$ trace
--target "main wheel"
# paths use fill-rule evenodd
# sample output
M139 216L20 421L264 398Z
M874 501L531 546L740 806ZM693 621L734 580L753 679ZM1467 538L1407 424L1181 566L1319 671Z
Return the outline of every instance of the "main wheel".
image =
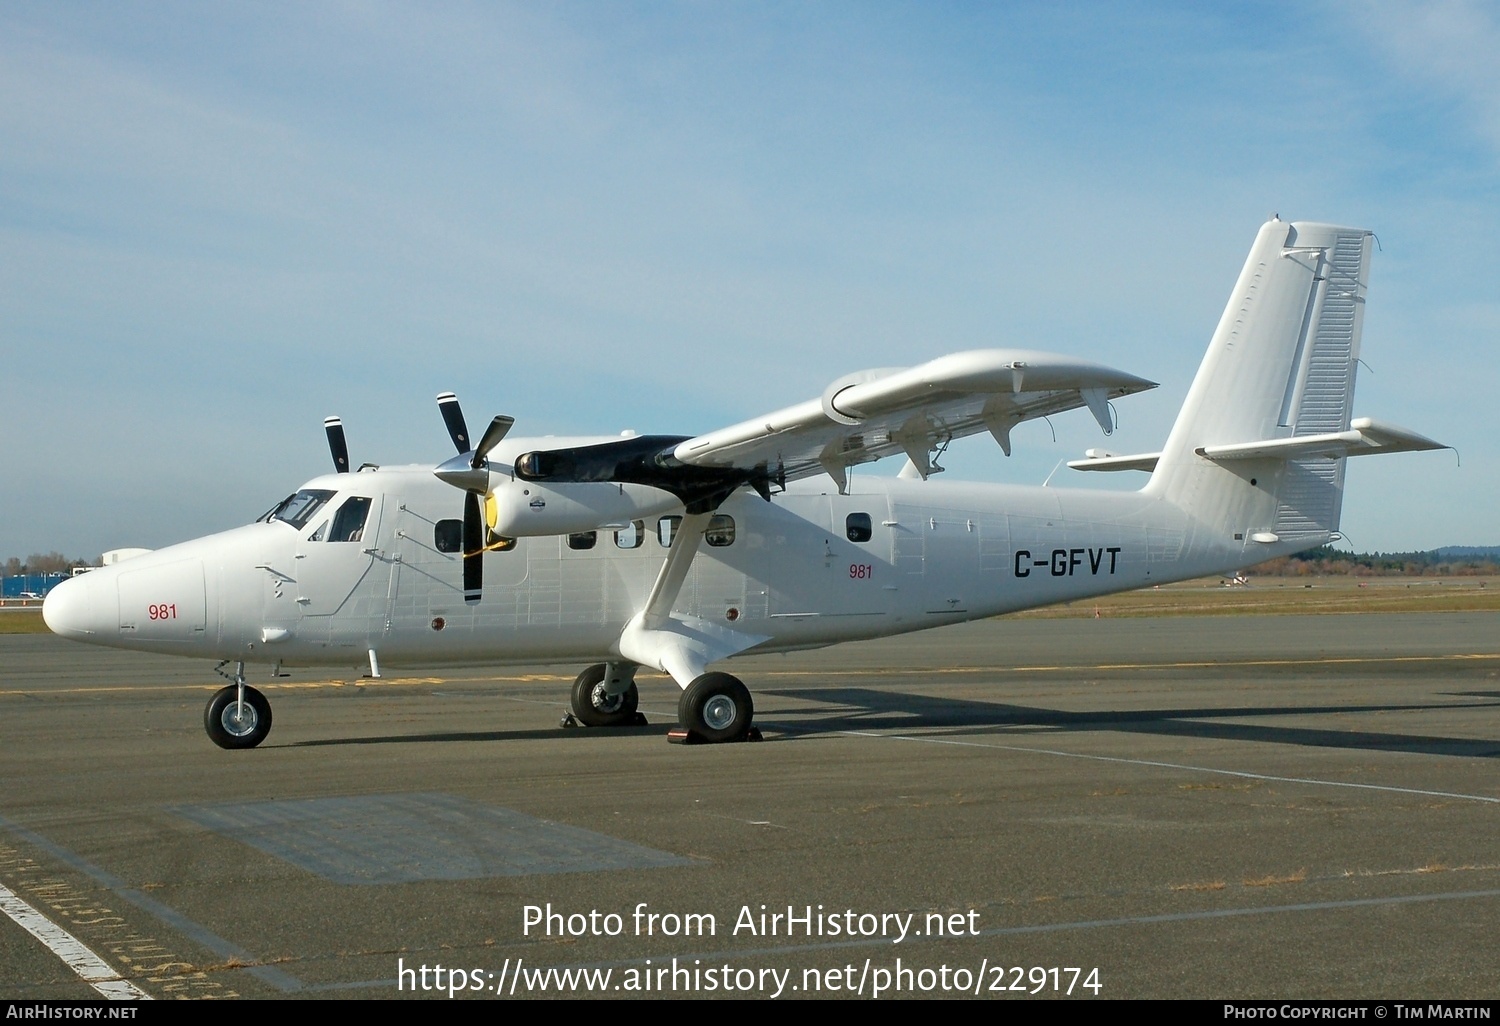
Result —
M229 685L216 692L207 705L204 718L205 729L215 744L224 749L246 749L255 747L263 741L271 729L272 717L270 704L261 692L250 686L244 687L244 700L242 712L237 701L238 686Z
M633 681L624 692L612 696L607 692L605 683L606 669L605 664L596 664L584 670L576 679L573 686L571 701L572 711L580 723L592 727L626 726L634 723L638 705L638 690Z
M753 705L749 691L739 679L729 674L714 672L696 677L683 692L679 701L679 723L712 743L744 740L750 729L753 713Z

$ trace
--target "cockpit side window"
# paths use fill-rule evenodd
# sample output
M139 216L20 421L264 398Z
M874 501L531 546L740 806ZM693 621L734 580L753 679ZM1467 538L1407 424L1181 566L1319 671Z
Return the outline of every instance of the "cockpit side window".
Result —
M321 489L303 489L288 497L261 518L267 522L283 522L300 531L311 519L316 512L332 498L335 492Z
M332 542L356 542L361 540L366 522L373 500L367 497L352 496L341 505L333 520L333 524L328 540Z

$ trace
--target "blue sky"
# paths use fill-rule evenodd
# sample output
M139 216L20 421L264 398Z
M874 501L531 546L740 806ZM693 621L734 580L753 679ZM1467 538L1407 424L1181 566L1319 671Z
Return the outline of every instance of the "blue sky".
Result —
M355 462L432 462L451 455L432 397L455 389L473 424L507 411L523 433L703 432L815 395L842 373L984 347L1040 348L1099 360L1163 383L1117 404L1122 429L1106 443L1086 412L1022 426L1009 461L985 438L957 443L946 461L951 476L1036 484L1091 445L1136 452L1160 447L1259 223L1270 216L1357 224L1378 233L1355 412L1410 426L1462 451L1357 460L1350 466L1343 527L1358 550L1500 543L1500 459L1472 434L1500 393L1496 353L1500 143L1500 16L1483 4L624 4L10 3L0 7L0 438L0 556L162 545L246 522L329 464L321 418L343 416ZM1100 484L1063 469L1054 484Z

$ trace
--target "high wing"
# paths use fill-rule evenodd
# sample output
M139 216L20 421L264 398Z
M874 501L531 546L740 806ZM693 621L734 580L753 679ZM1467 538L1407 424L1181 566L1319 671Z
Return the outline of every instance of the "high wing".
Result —
M1087 406L1107 435L1114 428L1107 401L1157 386L1154 382L1096 363L1039 351L995 349L955 353L915 367L866 370L837 379L817 398L696 437L651 436L576 448L528 453L516 461L517 476L536 481L618 481L653 485L680 495L691 513L714 506L737 487L748 484L769 498L771 486L826 472L844 492L849 467L898 454L907 455L923 478L936 469L930 457L954 439L988 430L1009 455L1011 430L1020 422Z

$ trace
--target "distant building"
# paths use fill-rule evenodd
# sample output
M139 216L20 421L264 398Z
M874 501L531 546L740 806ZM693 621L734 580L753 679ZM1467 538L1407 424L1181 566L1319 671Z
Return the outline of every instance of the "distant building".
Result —
M44 597L48 591L62 581L67 579L71 575L62 571L42 574L25 574L7 577L0 581L0 599L18 601L32 597Z

